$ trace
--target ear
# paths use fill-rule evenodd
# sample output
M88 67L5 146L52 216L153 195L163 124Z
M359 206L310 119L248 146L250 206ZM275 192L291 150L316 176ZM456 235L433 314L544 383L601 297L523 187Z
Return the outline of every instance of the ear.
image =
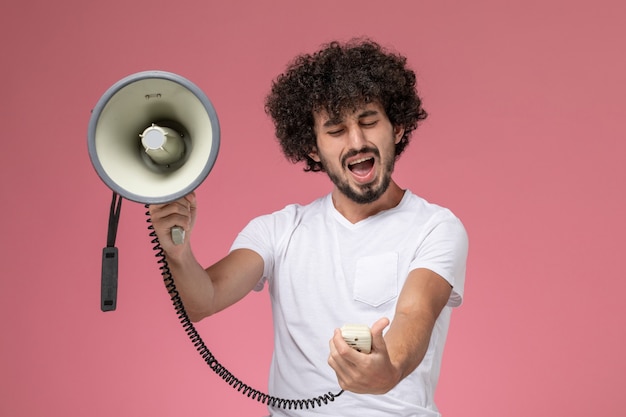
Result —
M312 160L318 163L322 161L321 160L318 153L317 148L314 148L308 155Z
M398 144L401 140L404 134L405 129L404 128L403 126L394 126L394 140L395 144Z

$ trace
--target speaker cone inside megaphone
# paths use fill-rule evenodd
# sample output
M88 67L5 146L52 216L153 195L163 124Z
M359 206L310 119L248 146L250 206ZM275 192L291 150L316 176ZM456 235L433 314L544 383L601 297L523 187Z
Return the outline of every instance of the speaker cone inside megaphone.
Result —
M174 125L166 121L163 121L146 128L140 136L142 145L148 158L148 163L153 163L158 167L162 169L175 169L184 162L186 154L186 150L191 144L185 143L185 139L190 136L180 132L184 130L182 126L175 130L167 125Z
M210 172L217 157L220 133L217 116L211 103L201 90L191 82L175 74L158 71L149 71L131 75L112 86L102 97L94 109L89 123L88 142L91 161L101 179L114 191L129 200L149 204L166 203L182 197L197 188Z

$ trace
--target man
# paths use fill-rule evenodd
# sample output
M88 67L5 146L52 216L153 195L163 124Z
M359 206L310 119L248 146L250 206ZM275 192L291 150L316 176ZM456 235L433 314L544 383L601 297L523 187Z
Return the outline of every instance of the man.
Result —
M269 407L273 416L439 416L433 400L452 308L462 302L468 239L460 221L447 209L431 204L393 182L394 164L409 142L410 134L426 116L416 91L415 73L406 67L406 59L368 40L355 40L345 43L332 42L316 53L300 55L274 82L266 101L266 110L275 123L276 133L286 157L294 162L305 161L305 171L325 171L334 185L331 193L306 205L289 205L280 211L252 220L237 237L228 255L205 270L195 259L188 239L181 245L173 245L168 230L176 225L191 233L197 210L195 194L170 204L150 207L152 220L189 317L195 322L232 305L254 289L260 290L267 281L272 303L275 337L269 388L271 396L289 399L305 399L342 388L346 392L329 404L303 410L285 410ZM349 348L338 329L345 323L364 323L371 326L372 350L368 355Z

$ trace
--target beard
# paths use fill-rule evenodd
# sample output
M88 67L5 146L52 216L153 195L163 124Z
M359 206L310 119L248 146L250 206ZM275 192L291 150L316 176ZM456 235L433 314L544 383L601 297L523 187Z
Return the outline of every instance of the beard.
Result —
M388 188L391 182L391 175L394 169L395 163L395 154L388 155L387 162L384 163L384 168L382 172L382 176L373 183L352 185L343 177L329 168L330 166L321 154L320 161L325 171L336 188L349 199L358 204L367 204L372 203L379 199L385 192ZM362 152L373 152L381 161L379 149L371 148L367 148L359 151L354 151L346 154L342 160L342 167L346 170L348 170L345 160L350 157Z

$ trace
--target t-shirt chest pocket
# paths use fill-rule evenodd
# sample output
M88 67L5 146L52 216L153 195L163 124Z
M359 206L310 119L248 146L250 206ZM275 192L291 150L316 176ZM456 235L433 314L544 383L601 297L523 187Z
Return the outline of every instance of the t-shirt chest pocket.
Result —
M361 257L356 260L353 295L355 300L377 307L397 297L398 293L398 254L393 252L371 256Z

